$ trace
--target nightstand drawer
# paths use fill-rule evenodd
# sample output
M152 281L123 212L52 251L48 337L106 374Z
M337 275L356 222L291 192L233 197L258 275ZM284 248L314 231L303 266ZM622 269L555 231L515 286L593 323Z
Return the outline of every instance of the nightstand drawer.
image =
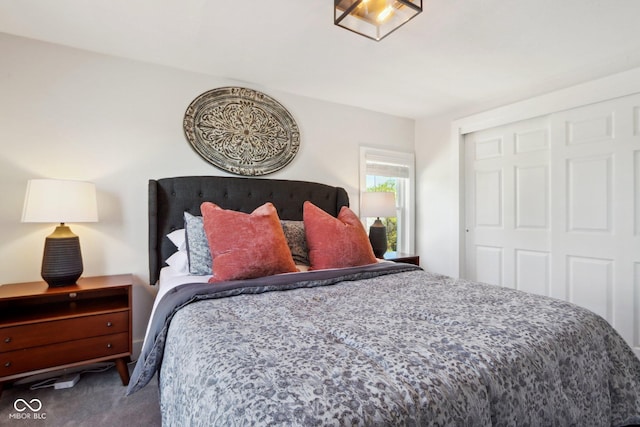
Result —
M33 323L26 325L0 328L0 353L56 343L60 343L84 338L118 333L128 331L129 320L127 311L116 312L98 315L84 316L52 321Z
M91 359L106 358L120 354L126 354L130 353L128 332L111 335L107 335L85 339L8 352L0 354L0 377L4 377L59 365L63 365L83 361L90 361Z

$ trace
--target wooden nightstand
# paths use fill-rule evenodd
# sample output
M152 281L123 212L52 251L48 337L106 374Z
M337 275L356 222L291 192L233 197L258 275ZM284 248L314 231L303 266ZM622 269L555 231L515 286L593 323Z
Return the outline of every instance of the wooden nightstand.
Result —
M25 376L91 363L115 360L123 385L129 384L129 376L127 364L130 360L132 345L131 323L132 319L132 275L119 275L81 278L75 285L51 288L44 282L17 283L0 286L0 394L3 383Z
M418 265L419 267L419 256L414 254L410 254L398 252L388 252L384 254L384 259L395 262L401 262Z

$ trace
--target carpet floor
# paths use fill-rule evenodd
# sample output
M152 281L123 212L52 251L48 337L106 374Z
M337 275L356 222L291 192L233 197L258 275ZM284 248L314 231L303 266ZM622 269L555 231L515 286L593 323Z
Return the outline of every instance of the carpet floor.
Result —
M0 426L30 427L35 426L74 426L107 427L144 426L148 427L161 426L158 389L156 377L146 387L130 396L124 396L125 389L114 366L103 372L84 372L75 386L65 389L56 389L49 387L30 391L30 384L12 385L5 389L0 397ZM25 403L31 404L29 408ZM37 411L40 402L41 406Z

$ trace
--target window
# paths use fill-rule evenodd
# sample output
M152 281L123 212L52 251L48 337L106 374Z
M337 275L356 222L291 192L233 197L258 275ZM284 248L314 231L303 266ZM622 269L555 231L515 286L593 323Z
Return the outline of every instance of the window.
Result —
M395 251L407 253L414 253L414 213L415 209L414 192L415 173L414 154L366 147L360 147L360 186L361 192L370 191L390 191L395 193L397 214L396 218L386 218L389 251ZM375 218L366 218L366 228L372 224Z

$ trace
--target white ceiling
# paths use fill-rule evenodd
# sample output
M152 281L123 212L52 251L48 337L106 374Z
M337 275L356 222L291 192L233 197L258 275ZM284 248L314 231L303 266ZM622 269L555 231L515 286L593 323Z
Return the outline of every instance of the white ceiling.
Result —
M92 51L166 65L256 84L282 91L411 118L443 114L469 114L640 66L640 0L424 0L424 12L382 41L375 42L333 25L333 6L331 0L54 0L0 0L0 31Z

